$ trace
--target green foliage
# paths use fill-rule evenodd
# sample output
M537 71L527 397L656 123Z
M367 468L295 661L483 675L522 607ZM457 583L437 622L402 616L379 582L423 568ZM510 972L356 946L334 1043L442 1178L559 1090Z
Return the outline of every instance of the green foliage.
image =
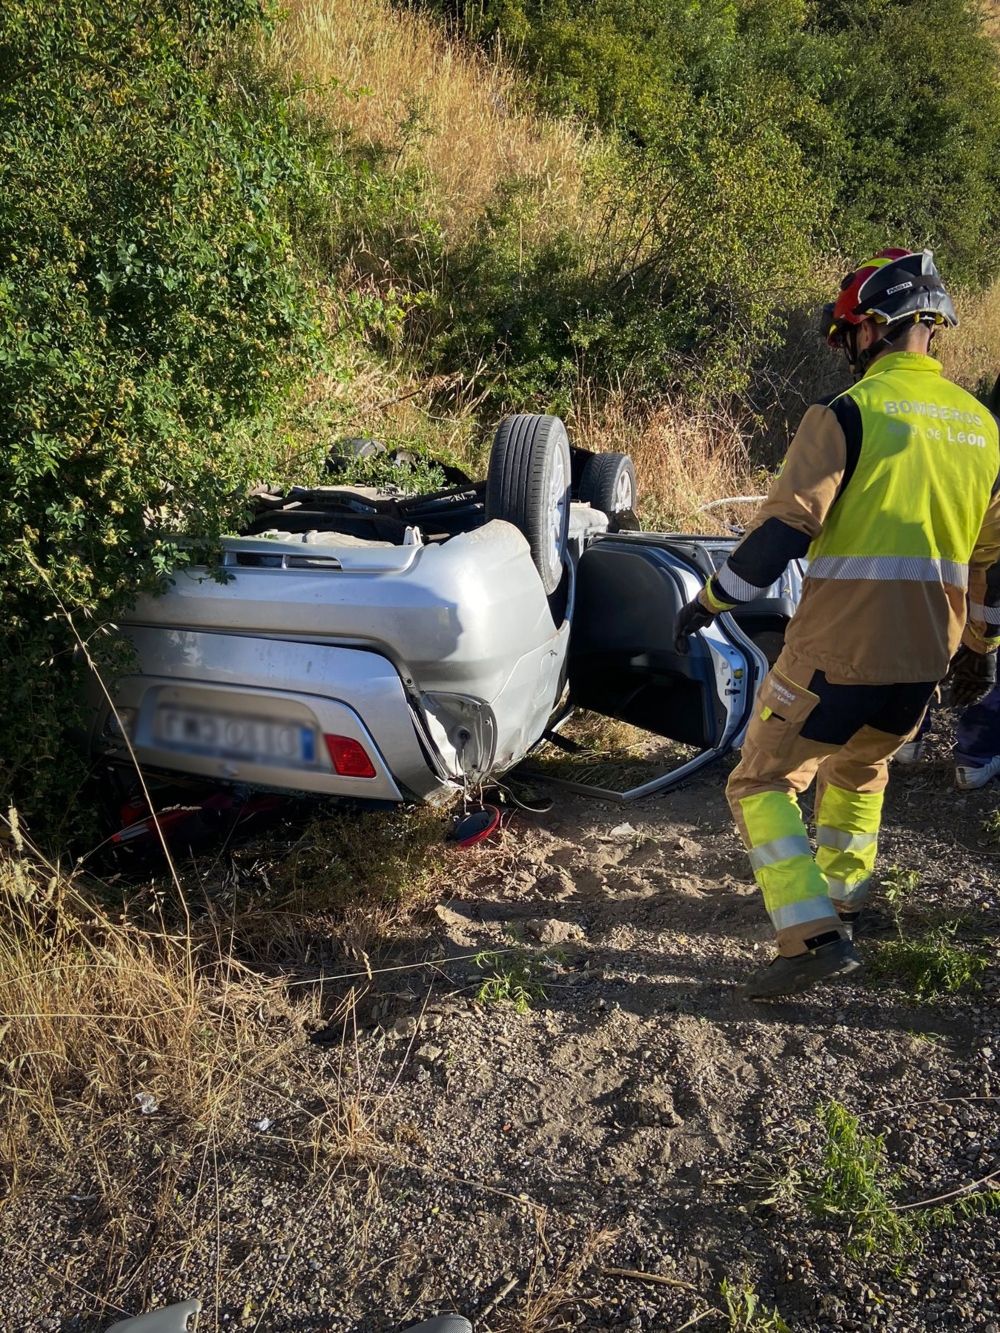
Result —
M901 932L901 912L919 887L920 875L917 871L894 865L886 870L882 877L882 890L892 913L897 932Z
M410 909L420 905L440 863L443 832L440 813L425 805L403 809L344 810L312 822L277 872L276 879L282 905L298 912L331 913L362 901L370 908L379 905L393 909Z
M818 1115L826 1136L820 1169L811 1180L807 1197L812 1210L820 1216L832 1216L846 1222L849 1229L848 1252L858 1258L867 1258L875 1254L898 1258L912 1252L918 1244L917 1226L910 1216L897 1211L893 1198L902 1181L902 1172L890 1170L886 1163L884 1136L863 1134L857 1117L835 1100L819 1106Z
M889 1259L897 1270L905 1258L919 1250L928 1232L936 1228L948 1227L966 1217L988 1215L1000 1210L1000 1191L967 1192L948 1204L901 1205L895 1200L905 1175L887 1165L884 1135L868 1135L862 1132L859 1119L835 1100L819 1106L817 1114L824 1132L823 1157L818 1171L798 1176L800 1190L815 1215L840 1220L848 1225L847 1251L857 1259Z
M0 668L8 685L0 728L1 788L23 801L30 818L79 781L84 764L66 744L67 729L80 720L80 681L55 597L75 614L85 637L187 557L177 535L209 543L240 515L245 484L260 462L245 450L241 425L266 409L318 352L318 321L295 254L294 211L315 187L314 146L279 89L249 55L264 28L258 0L155 0L142 6L127 0L11 0L0 12L0 478Z
M552 111L580 115L602 128L616 147L596 158L590 208L602 221L597 235L556 231L525 253L521 192L513 181L470 244L451 257L439 307L452 316L432 346L449 368L487 358L500 360L499 396L518 402L538 395L561 407L580 373L644 393L675 387L727 394L744 388L750 363L775 339L783 313L818 299L811 273L818 252L856 262L884 244L934 245L949 280L981 284L1000 271L1000 91L996 51L971 0L757 0L753 3L691 4L686 0L424 0L482 41L500 40L535 76L537 96ZM420 253L430 254L443 238L423 236Z
M475 997L481 1003L509 1003L518 1014L527 1012L536 1001L545 999L546 990L540 979L541 962L533 956L519 951L501 952L488 951L478 954L474 961L479 969L491 973L481 982Z
M868 964L870 974L874 979L901 986L916 998L924 1000L979 989L981 976L988 964L987 957L954 944L955 927L940 926L913 937L900 936L882 943L870 956Z
M760 1299L752 1285L744 1281L737 1286L724 1277L720 1285L720 1291L725 1307L724 1313L728 1319L728 1326L731 1333L791 1333L790 1329L775 1307L769 1312L760 1306Z
M982 822L982 830L989 842L1000 847L1000 807L985 818Z
M367 486L412 495L432 492L445 486L445 476L442 468L430 459L410 449L339 460L335 471L324 479L325 484Z

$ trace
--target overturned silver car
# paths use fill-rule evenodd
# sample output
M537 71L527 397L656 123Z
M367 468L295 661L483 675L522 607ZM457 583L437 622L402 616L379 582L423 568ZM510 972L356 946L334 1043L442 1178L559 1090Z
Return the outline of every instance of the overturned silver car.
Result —
M100 760L115 765L129 761L123 728L139 763L148 771L276 790L385 801L443 799L517 765L573 707L591 709L694 747L696 754L672 772L620 796L626 799L667 788L741 742L756 692L798 599L801 574L794 568L763 597L701 632L684 655L674 648L676 614L729 552L733 540L634 531L635 473L627 456L572 450L563 423L554 416L507 417L496 432L486 481L474 483L452 469L447 488L413 498L368 487L334 485L258 495L256 515L243 534L223 543L224 581L203 567L179 570L165 596L141 599L124 629L135 646L134 669L116 683L115 709L97 708L92 740Z

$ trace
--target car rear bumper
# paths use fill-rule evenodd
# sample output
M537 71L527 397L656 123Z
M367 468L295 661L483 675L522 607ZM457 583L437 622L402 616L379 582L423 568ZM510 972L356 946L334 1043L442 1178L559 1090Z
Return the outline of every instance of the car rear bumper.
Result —
M431 797L452 787L419 737L413 711L397 671L385 657L364 650L257 637L134 626L130 631L140 669L117 680L115 703L125 720L134 753L142 767L283 790L387 801ZM343 737L366 756L372 772L364 777L336 772L326 736ZM105 707L98 709L93 743L97 752L114 759L127 759L127 750Z

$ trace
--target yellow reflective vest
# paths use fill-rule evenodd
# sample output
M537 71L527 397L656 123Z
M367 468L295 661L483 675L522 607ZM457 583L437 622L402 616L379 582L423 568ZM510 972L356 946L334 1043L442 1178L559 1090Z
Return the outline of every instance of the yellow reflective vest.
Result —
M939 680L962 639L980 652L995 647L1000 634L1000 433L996 419L976 398L943 377L940 363L929 356L903 351L877 357L863 378L840 395L808 409L779 474L746 537L705 590L707 603L745 601L779 576L790 556L807 554L809 565L800 606L788 630L785 645L794 659L840 683L884 683Z

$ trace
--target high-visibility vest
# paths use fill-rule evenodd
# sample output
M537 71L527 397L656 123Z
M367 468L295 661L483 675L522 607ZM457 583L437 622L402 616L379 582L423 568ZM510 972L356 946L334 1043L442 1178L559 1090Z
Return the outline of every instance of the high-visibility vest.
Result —
M968 580L968 565L1000 468L1000 433L995 418L970 394L942 376L940 363L928 356L901 350L879 358L862 379L844 392L860 409L861 444L850 479L809 549L809 575L815 579L878 579L942 583L965 588Z

